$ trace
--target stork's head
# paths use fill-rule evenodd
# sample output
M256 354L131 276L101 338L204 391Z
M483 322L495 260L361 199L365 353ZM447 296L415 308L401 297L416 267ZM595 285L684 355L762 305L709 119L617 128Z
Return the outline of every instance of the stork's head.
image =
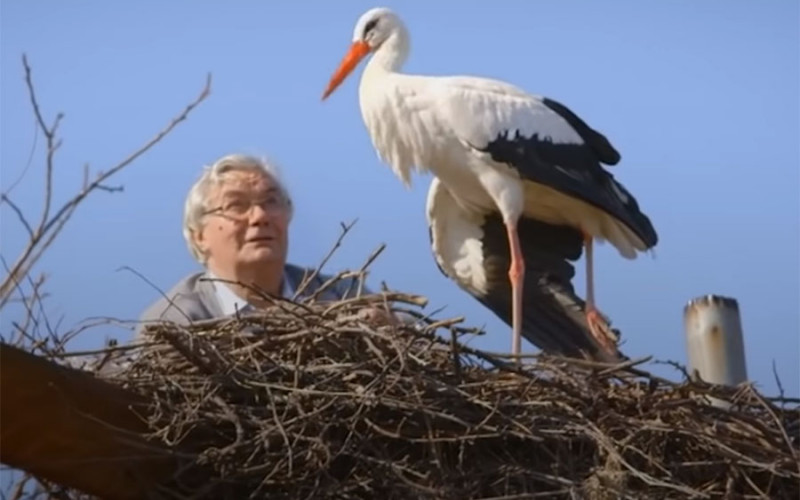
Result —
M402 22L393 11L384 7L377 7L369 10L360 16L355 26L351 45L349 50L334 73L323 95L323 100L329 96L346 78L352 72L362 59L370 53L378 50L392 35L401 34L405 35L405 29Z

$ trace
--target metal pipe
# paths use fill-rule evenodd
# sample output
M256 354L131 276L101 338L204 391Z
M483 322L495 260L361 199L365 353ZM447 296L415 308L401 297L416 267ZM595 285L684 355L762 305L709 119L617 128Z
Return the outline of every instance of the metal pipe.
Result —
M742 327L738 302L732 298L715 295L707 295L690 300L684 308L684 322L690 375L694 378L698 377L707 382L721 385L734 386L746 381L747 376Z

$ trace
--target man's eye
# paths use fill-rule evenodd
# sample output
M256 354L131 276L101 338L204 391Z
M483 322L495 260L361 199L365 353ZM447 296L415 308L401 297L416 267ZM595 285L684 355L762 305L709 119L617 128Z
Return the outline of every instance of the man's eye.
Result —
M243 211L247 206L246 202L239 200L235 200L237 201L232 201L227 203L226 206L226 210L235 211Z

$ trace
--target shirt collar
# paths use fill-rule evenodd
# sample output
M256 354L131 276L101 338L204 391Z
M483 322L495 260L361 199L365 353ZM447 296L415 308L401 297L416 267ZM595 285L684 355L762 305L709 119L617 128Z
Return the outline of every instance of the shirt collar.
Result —
M282 290L281 288L282 297L289 299L293 297L296 289L296 285L291 279L289 273L287 273L286 268L284 268L282 280Z
M248 302L237 295L233 291L227 283L215 280L221 279L209 270L207 272L215 291L215 296L222 312L226 316L233 315L239 312L246 312L252 309L252 305ZM291 298L295 291L295 287L289 278L288 274L284 268L282 279L281 295L285 298Z

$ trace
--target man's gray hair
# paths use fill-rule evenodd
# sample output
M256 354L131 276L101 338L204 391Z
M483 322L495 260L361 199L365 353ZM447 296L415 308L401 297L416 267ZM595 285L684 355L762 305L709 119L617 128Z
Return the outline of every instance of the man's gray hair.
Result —
M205 166L200 176L190 189L185 201L183 220L183 234L191 254L199 262L205 266L205 256L195 243L194 234L201 230L205 213L210 208L207 204L207 198L212 189L217 187L225 178L228 173L235 171L256 172L266 176L272 181L288 204L289 215L290 221L293 214L293 205L289 194L281 178L278 166L267 159L243 154L231 154L218 159L212 166Z

